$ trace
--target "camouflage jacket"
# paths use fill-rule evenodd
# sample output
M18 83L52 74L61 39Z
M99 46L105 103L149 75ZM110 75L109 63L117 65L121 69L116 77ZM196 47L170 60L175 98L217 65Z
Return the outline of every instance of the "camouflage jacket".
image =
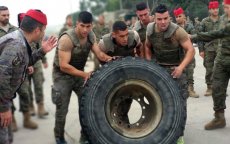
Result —
M140 21L137 21L134 26L133 29L133 30L137 31L140 37L142 43L144 44L144 43L146 39L146 32L147 26L144 26L143 23L142 25Z
M95 32L97 42L99 42L103 35L108 34L110 32L109 28L104 25L102 25L96 24L93 29L94 34Z
M35 63L36 61L45 55L43 51L40 49L35 52L32 53L32 51L24 36L22 31L21 30L17 30L15 31L10 33L0 38L0 81L1 79L0 86L0 112L4 112L9 110L11 107L11 100L14 96L15 93L20 86L24 80L26 72L28 65Z
M37 61L33 66L35 68L40 68L42 63L45 64L43 63L47 63L47 59L45 55L43 58L42 56L42 59ZM37 43L34 43L30 44L30 46L32 50L33 51L37 51L40 47L41 49L41 42Z
M220 50L219 48L217 56L215 60L218 63L222 63L220 64L230 66L230 20L223 29L207 32L201 32L196 35L194 35L192 36L192 40L200 41L204 41L208 42L213 40L216 39L220 39Z
M210 31L219 29L220 19L216 20L218 21L214 21L209 17L207 17L203 19L200 24L200 32L208 32ZM203 43L205 42L199 42L198 45L199 51L201 52L205 50L206 51L217 51L218 47L218 40L214 40L209 42Z
M7 32L3 29L0 27L0 37L4 36L5 35L18 29L18 28L10 24L9 25L9 30Z

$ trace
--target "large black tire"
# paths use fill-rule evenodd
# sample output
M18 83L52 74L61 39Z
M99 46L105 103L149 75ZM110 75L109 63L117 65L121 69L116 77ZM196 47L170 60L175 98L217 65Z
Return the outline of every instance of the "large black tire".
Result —
M80 115L80 121L84 132L92 144L174 144L179 137L183 132L185 124L186 111L184 106L185 106L177 84L165 69L152 62L147 61L143 59L130 57L125 57L106 64L92 75L86 84L84 88L80 103L80 107L79 111ZM122 101L129 98L131 98L139 103L142 109L142 114L140 118L136 123L130 124L121 120L117 113L117 108Z

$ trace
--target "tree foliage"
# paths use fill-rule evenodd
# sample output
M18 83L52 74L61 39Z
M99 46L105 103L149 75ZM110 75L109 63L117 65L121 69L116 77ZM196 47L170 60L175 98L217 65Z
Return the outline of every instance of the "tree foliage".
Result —
M87 10L91 11L94 15L98 15L105 11L114 11L122 9L127 9L134 12L135 10L135 5L140 2L146 2L149 6L151 11L154 11L155 7L159 4L161 3L166 4L169 8L170 13L172 14L172 13L175 8L182 7L185 11L188 16L192 19L196 17L199 17L201 21L201 19L208 16L208 8L207 8L209 1L215 1L213 0L80 0L80 9L83 10ZM218 0L220 3L220 7L223 0Z

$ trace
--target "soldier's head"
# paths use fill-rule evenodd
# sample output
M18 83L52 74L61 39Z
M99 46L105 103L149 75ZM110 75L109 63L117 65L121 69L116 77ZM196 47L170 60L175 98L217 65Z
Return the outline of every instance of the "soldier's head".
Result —
M6 26L9 22L9 12L8 7L4 6L0 6L0 26Z
M89 33L92 29L92 23L93 19L92 14L86 11L82 11L81 13L80 11L78 18L76 26L77 32L79 35L79 36L83 38L87 37Z
M168 27L170 23L170 17L168 9L166 5L161 4L159 5L155 8L155 22L158 30L162 32L167 30Z
M66 22L65 23L68 27L72 27L73 25L72 19L72 15L70 14L69 13L66 17Z
M25 15L25 13L19 13L18 16L18 27L20 27L22 21Z
M101 25L104 25L105 24L105 20L104 15L100 14L102 15L99 15L98 19L98 23Z
M184 23L186 19L186 15L185 17L184 10L180 7L176 9L173 11L173 12L177 23L180 24L184 24Z
M117 21L113 24L112 35L113 39L115 40L116 44L122 46L126 46L128 43L128 28L125 22L123 21Z
M225 15L226 13L229 17L230 15L230 0L224 0L223 3Z
M209 2L209 7L208 5L209 12L211 16L218 16L219 10L219 2L217 1L213 1Z
M47 23L47 18L45 14L40 10L34 9L29 9L25 14L25 15L22 20L20 27L25 33L30 34L31 41L33 42L37 42L41 40L44 36Z
M145 25L146 25L151 21L150 16L150 12L149 8L148 8L146 3L145 2L141 2L137 4L136 7L136 14L140 21Z

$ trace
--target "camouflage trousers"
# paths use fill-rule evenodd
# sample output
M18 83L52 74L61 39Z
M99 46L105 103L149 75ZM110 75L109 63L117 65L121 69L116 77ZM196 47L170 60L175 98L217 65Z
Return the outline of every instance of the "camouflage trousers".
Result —
M196 64L195 57L188 66L187 65L186 72L188 84L192 84L193 86L194 82L194 79L193 74L194 76L194 71Z
M215 51L205 51L204 63L203 64L206 69L205 80L207 85L211 85L212 83L212 77L213 73L214 61L217 54Z
M226 93L229 80L230 76L230 65L227 66L222 64L221 62L218 62L214 64L213 79L213 85L212 89L213 93L212 94L214 105L214 110L216 111L225 109L226 107L225 100L226 102Z
M30 97L29 89L30 87L28 77L26 77L24 82L23 82L21 86L17 91L17 93L19 97L19 107L20 105L19 111L24 112L28 112L29 110L30 100L31 102ZM14 112L16 109L13 103L12 106L12 112L14 115Z
M6 128L0 127L0 144L11 144L13 141L13 133L11 129L12 129L10 125L9 127Z
M83 84L83 79L78 77L74 77L69 75L56 76L59 75L54 73L54 79L52 89L52 100L54 104L56 104L55 124L54 131L55 137L62 138L64 137L64 129L66 121L66 116L68 112L68 108L71 96L72 91L73 91L77 94L78 98L78 102L80 101L79 99L80 97Z
M31 106L33 102L33 98L32 85L31 83L33 82L35 97L36 103L39 103L43 101L44 99L43 89L44 77L43 73L42 64L39 60L34 66L34 73L29 76L30 86L29 90L31 102Z
M187 75L184 71L181 76L178 78L174 78L174 82L175 80L178 84L181 96L182 96L182 99L181 99L183 103L185 110L186 114L185 115L185 122L187 119L187 98L189 97L188 88ZM169 73L171 76L172 71L173 73L174 67L165 67L166 69ZM180 135L182 136L185 134L183 133Z

